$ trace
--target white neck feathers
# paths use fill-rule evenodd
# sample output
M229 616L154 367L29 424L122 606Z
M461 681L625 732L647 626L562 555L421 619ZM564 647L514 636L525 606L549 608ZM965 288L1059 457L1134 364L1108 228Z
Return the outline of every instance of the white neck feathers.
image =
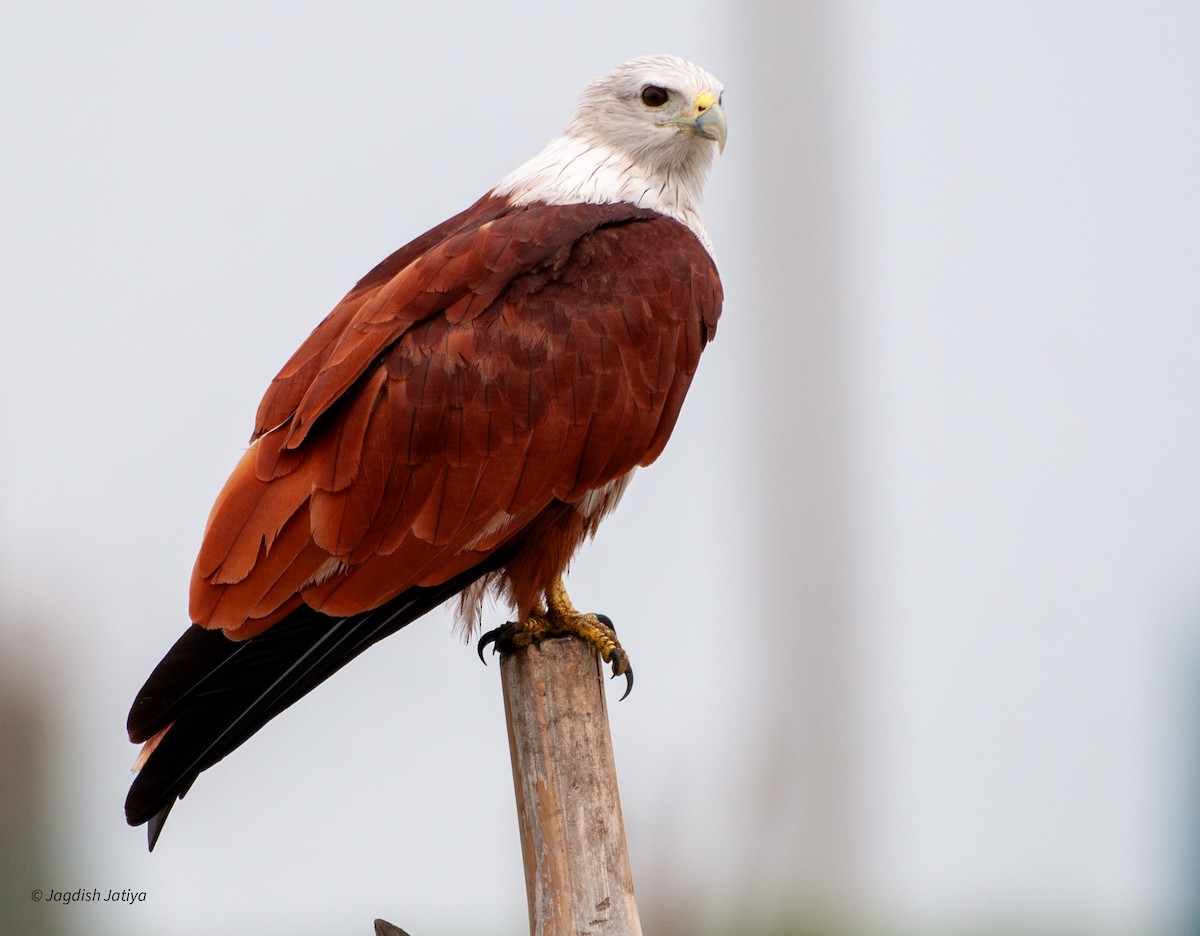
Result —
M699 212L703 189L712 154L703 150L707 158L673 167L650 169L613 146L571 133L569 129L555 138L537 155L503 179L493 190L494 194L508 198L515 204L538 202L561 204L625 202L672 217L689 227L711 253L712 247Z

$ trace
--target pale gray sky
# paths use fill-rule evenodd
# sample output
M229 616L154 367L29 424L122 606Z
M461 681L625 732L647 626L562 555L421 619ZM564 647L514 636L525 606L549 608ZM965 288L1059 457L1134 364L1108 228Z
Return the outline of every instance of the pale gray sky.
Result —
M610 710L630 848L647 931L693 931L813 910L925 932L1004 922L1030 933L1062 926L1090 934L1161 932L1187 915L1198 847L1197 689L1200 684L1200 138L1200 17L1189 4L896 5L860 0L834 5L605 4L592 7L380 4L39 4L0 11L0 241L6 338L0 387L0 673L41 700L47 763L31 773L49 803L50 857L11 868L3 905L54 930L91 933L366 932L377 914L419 934L524 932L524 892L498 680L435 614L375 648L196 782L152 857L120 813L133 755L122 728L133 693L185 624L187 579L209 505L248 437L257 400L280 364L357 277L401 243L469 203L562 127L583 84L633 55L668 51L697 61L724 80L731 140L710 181L705 214L726 283L726 311L672 442L574 566L572 596L616 619L638 668L637 691ZM31 906L29 887L145 890L140 906Z

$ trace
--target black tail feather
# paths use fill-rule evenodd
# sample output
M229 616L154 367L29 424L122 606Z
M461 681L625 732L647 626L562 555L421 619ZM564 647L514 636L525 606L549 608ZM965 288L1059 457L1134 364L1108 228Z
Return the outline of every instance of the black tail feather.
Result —
M143 742L163 729L171 726L137 775L126 799L126 818L130 825L148 824L149 845L152 851L172 806L189 790L195 778L252 736L260 728L370 646L418 618L500 565L500 556L436 587L410 589L379 608L350 617L333 618L303 606L256 637L238 643L230 640L220 631L191 626L153 671L134 702L127 721L131 741Z

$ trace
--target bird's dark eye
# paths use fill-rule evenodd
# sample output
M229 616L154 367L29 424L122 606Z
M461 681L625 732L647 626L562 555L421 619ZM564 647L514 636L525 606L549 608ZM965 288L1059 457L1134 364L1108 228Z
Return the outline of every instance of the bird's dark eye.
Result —
M646 106L653 108L657 108L661 107L667 103L669 99L669 92L660 86L648 85L642 90L641 99Z

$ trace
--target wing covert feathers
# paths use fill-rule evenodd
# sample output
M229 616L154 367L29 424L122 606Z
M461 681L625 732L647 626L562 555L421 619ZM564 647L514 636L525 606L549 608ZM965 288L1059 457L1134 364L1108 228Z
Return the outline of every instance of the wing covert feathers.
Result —
M722 295L712 260L690 230L670 219L626 204L510 207L502 199L488 197L392 255L364 278L324 320L274 379L260 407L254 440L214 505L193 577L191 609L194 621L240 640L260 632L302 603L331 615L348 615L371 609L416 586L431 587L472 567L527 526L553 502L571 503L657 457L668 438L705 343L715 330ZM521 614L537 598L537 584L500 573Z

